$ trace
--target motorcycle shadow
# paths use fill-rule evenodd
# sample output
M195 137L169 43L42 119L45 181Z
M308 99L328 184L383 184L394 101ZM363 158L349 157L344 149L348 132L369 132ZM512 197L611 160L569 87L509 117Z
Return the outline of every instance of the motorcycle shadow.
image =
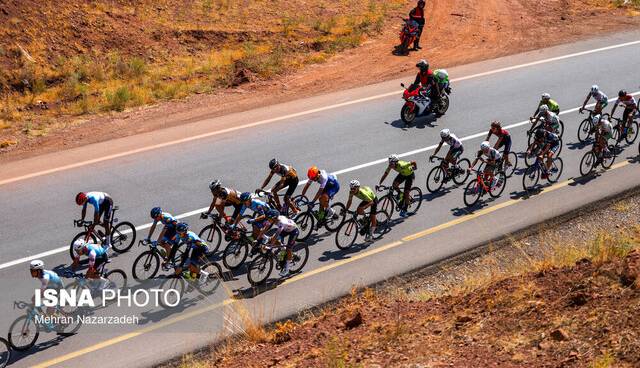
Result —
M433 124L438 120L435 114L431 114L423 116L417 117L413 123L408 125L404 123L400 118L390 123L386 122L384 123L393 127L401 129L406 131L410 128L423 129L427 127L432 128L437 126L437 124Z

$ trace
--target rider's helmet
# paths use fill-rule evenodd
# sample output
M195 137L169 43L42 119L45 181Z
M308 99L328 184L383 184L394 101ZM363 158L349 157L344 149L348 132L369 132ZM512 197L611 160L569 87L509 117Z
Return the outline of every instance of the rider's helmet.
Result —
M424 0L420 0L417 2L417 6L420 8L424 8L425 6L425 2Z
M429 68L429 64L425 59L421 59L416 65L422 72L427 71Z
M181 222L176 225L176 231L179 233L184 233L188 231L189 230L189 226L188 224L184 222Z
M162 213L162 211L161 207L155 207L151 209L150 213L150 217L155 219L158 216Z
M240 201L244 202L250 199L251 198L251 194L248 192L245 192L241 193L239 198L240 200Z
M357 180L351 180L349 184L351 190L352 190L356 189L360 187L360 182Z
M539 140L543 139L545 135L545 133L544 129L540 128L535 131L535 138Z
M83 205L85 202L87 198L87 197L85 192L81 192L76 195L76 199L75 199L77 204L79 205Z
M77 239L73 244L73 249L76 254L78 254L82 248L86 245L86 241L83 239Z
M491 124L491 128L494 128L501 129L501 123L498 121L493 121Z
M265 214L268 219L273 219L277 218L280 214L278 210L274 209L271 209L267 211L266 214Z
M41 260L32 260L30 264L30 270L43 270L44 268L44 262Z
M625 90L620 90L618 94L619 97L621 98L627 95L627 91Z
M211 192L214 192L220 189L221 187L221 181L219 180L213 180L209 185L209 190L210 188Z
M602 117L598 114L597 114L593 116L591 121L592 121L593 124L596 125L600 122L601 118Z
M396 154L391 154L388 158L388 160L390 164L394 164L398 162L399 160L398 155Z
M269 167L272 171L279 163L278 160L276 158L272 158L269 162Z
M319 170L317 166L313 166L308 169L307 175L310 180L315 180L317 179L319 174Z
M592 85L591 89L591 93L596 93L600 90L599 89L598 85Z
M489 142L487 141L483 141L480 146L480 148L482 151L486 151L487 150L491 148L489 147L491 147Z
M450 130L445 128L440 131L440 136L442 139L446 139L450 137Z
M551 99L551 95L548 93L544 93L541 95L541 99L544 101L547 101Z
M539 110L543 113L547 113L549 110L549 106L544 104L540 106Z

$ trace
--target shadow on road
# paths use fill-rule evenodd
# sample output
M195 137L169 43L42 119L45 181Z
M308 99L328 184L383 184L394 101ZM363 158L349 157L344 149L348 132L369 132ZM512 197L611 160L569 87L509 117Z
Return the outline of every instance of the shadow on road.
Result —
M401 129L406 131L412 128L420 129L424 129L428 127L432 128L438 126L437 124L433 124L437 121L437 119L434 114L418 117L417 117L412 124L408 125L404 123L400 118L390 123L388 122L383 123L393 127Z

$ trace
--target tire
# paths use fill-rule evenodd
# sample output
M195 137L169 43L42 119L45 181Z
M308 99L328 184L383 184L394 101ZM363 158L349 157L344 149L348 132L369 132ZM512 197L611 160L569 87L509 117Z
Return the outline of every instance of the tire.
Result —
M135 241L136 237L136 231L134 225L129 222L122 222L115 226L114 226L110 235L111 239L111 245L113 250L118 253L123 253L129 250L133 245Z
M386 195L379 201L378 208L379 209L386 212L392 217L394 213L395 209L395 204L392 198L391 197L391 193L390 193Z
M292 255L291 266L289 270L291 274L299 273L303 269L307 262L309 257L309 250L307 245L302 243L298 243L293 246Z
M500 183L500 186L496 186L493 190L489 190L489 195L494 198L498 198L504 192L507 182L507 178L504 172L499 172L494 175L498 179L498 183Z
M33 347L39 336L40 328L33 318L27 318L27 315L23 315L15 320L10 326L8 334L8 341L12 348L17 351L25 351Z
M109 281L108 288L111 288L115 290L121 290L127 288L127 277L124 271L119 269L115 269L108 272L103 276Z
M589 133L592 127L592 123L588 118L583 120L580 124L578 128L577 137L579 142L581 143L585 143L589 140L590 136L590 134Z
M562 174L563 168L563 162L561 158L557 157L553 159L551 168L549 171L549 175L548 179L547 179L549 183L555 183L558 181Z
M440 99L440 103L438 104L436 113L439 117L445 115L448 110L450 103L449 96L445 94L443 94Z
M457 164L458 166L461 170L458 174L454 175L452 179L455 184L460 185L464 184L468 178L470 174L467 170L470 166L470 161L466 158L458 160Z
M564 131L564 124L562 120L559 120L558 136L561 138L563 137Z
M358 234L359 229L357 223L355 219L351 218L351 219L345 221L341 224L337 230L335 240L336 245L339 249L344 250L350 248L354 244Z
M638 131L639 127L637 122L633 120L627 132L627 137L625 137L625 141L629 144L633 144L637 138L638 136Z
M421 206L423 198L422 197L422 193L421 189L417 187L414 187L410 189L409 194L409 200L410 200L409 204L407 208L407 212L409 215L413 215L417 213L417 212Z
M302 242L306 241L310 236L313 232L315 223L315 219L313 215L307 211L301 213L295 217L294 222L297 224L300 231L298 236L296 240Z
M4 338L0 338L0 368L5 368L11 360L11 349L10 345Z
M615 151L616 153L616 147L612 145L609 145L609 150L611 154L611 156L607 158L604 158L604 155L602 160L601 165L604 169L609 169L613 164L615 160L616 156Z
M72 260L74 259L74 254L73 245L77 239L85 239L87 232L85 231L78 233L72 240L69 247L69 253ZM90 236L91 242L95 244L97 243L97 239L93 232Z
M236 240L232 240L226 247L223 252L222 260L225 267L230 270L234 270L237 269L243 265L247 258L249 249L249 245L245 243Z
M592 173L593 172L596 160L596 156L593 151L590 151L585 153L585 154L582 158L580 164L580 173L582 176L586 176Z
M260 285L267 281L272 271L274 266L274 262L272 257L268 254L260 254L252 260L249 265L247 273L248 280L252 286Z
M338 216L337 218L328 219L325 223L325 227L327 231L331 232L335 232L345 219L345 215L339 215L342 213L346 213L346 209L344 204L338 202L331 205L330 208L333 210L334 214Z
M471 207L475 205L479 200L482 194L482 190L479 186L477 180L472 180L465 188L463 195L464 202L467 207Z
M179 302L185 294L186 282L183 278L172 275L164 280L160 286L161 290L165 291L164 293L165 297L159 298L160 304L162 308L169 309L177 307L177 305L171 307L171 304L177 304L173 302ZM165 303L165 299L167 295L175 295L172 293L167 293L166 290L175 290L178 292L179 298L178 300L170 299L169 303Z
M531 154L527 154L527 152L525 152L525 156L524 161L525 161L525 165L527 168L532 166L535 162L537 158L537 153L539 152L535 151L537 152L532 152Z
M529 166L525 171L522 178L522 182L524 191L528 192L533 190L539 181L540 175L540 171L537 166Z
M376 214L377 226L375 230L372 235L372 239L376 240L380 239L382 236L390 231L390 217L386 211L377 211Z
M430 193L434 193L440 190L443 185L443 181L445 177L445 173L440 164L432 169L429 173L427 177L426 184L427 189Z
M412 125L416 118L416 108L415 106L413 111L412 113L410 108L411 107L406 104L402 107L401 112L401 120L407 125Z
M218 226L212 223L206 226L199 232L198 236L206 242L209 246L209 250L208 254L213 254L218 251L222 240L222 236L221 231Z
M515 152L511 151L507 156L511 165L507 166L503 161L503 170L502 170L505 174L507 178L510 178L514 173L517 168L518 158L517 159L517 154Z
M55 331L62 336L70 336L74 334L79 330L82 325L82 320L78 319L77 316L69 316L73 318L73 323L69 324L56 324L55 327Z
M554 157L559 157L562 151L563 147L563 141L564 140L560 139L560 143L558 144L560 144L558 150L554 155Z
M135 260L132 267L132 276L134 279L139 281L151 279L155 277L159 269L160 265L160 258L157 252L150 250L148 250L141 253Z
M200 284L198 280L194 283L201 292L208 295L213 294L218 288L222 282L222 270L218 264L214 262L207 262L201 266L201 272L203 271L208 273L207 281L203 284Z

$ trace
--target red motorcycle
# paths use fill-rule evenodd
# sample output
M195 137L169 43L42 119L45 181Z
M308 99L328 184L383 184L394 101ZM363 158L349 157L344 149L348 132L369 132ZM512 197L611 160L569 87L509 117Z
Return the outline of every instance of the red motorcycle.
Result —
M445 114L449 107L449 94L451 90L448 86L442 90L442 95L437 103L433 103L432 99L428 97L429 93L428 91L422 92L422 87L411 85L407 88L402 82L401 85L405 90L403 94L403 98L405 102L401 110L401 120L407 125L412 124L418 116L426 115L430 113L434 113L438 116L441 116Z
M404 19L405 23L400 33L400 45L396 46L396 53L399 55L409 55L409 47L413 44L416 39L418 32L419 28L419 24L413 20L409 19Z

